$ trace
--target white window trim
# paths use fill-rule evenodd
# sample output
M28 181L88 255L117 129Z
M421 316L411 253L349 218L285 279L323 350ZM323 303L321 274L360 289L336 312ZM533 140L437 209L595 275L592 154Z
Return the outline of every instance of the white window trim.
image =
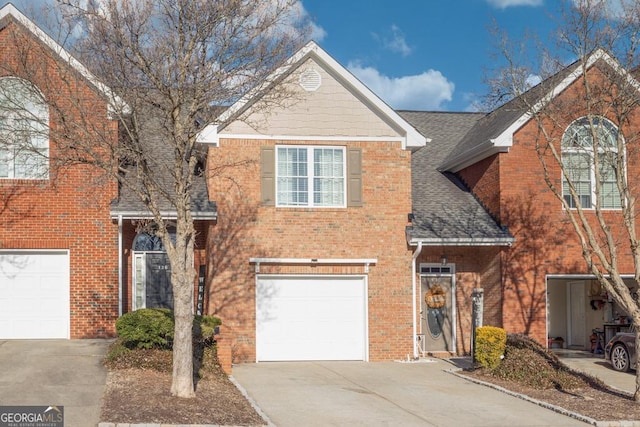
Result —
M564 137L569 130L575 123L584 118L585 117L581 117L575 120L565 129L561 142L561 155L568 154L584 154L590 157L589 167L590 175L590 186L591 206L582 206L582 209L587 210L595 210L597 197L596 192L596 182L594 156L593 153L593 146L577 148L571 147L564 147L563 144ZM625 185L627 181L627 172L626 153L622 153L625 155L623 170ZM599 116L595 116L600 120L605 120L611 124L615 128L617 132L620 132L619 127L605 117ZM620 211L623 207L601 207L600 210L607 211ZM597 153L602 154L608 151L617 152L617 147L606 149L600 147ZM562 194L564 199L565 176L563 174L561 178L562 186ZM578 209L575 207L570 207L570 209L574 210ZM562 167L564 170L564 163L563 163Z
M338 209L347 207L347 154L345 146L313 145L275 145L275 191L276 207L283 208L306 209L310 208L319 209ZM313 149L340 149L343 153L343 203L340 205L332 205L328 206L322 205L313 205L313 193L314 167L313 169L314 160ZM305 149L308 151L307 160L307 169L308 173L307 177L308 187L308 204L304 205L293 205L281 204L278 197L279 191L279 171L278 152L279 148L290 148Z

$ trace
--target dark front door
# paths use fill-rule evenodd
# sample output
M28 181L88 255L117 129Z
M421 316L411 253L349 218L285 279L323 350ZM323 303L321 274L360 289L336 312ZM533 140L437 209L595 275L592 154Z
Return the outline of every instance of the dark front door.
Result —
M171 271L167 253L145 253L146 262L145 289L146 298L145 302L146 308L168 308L173 310L173 295L170 276L171 276Z

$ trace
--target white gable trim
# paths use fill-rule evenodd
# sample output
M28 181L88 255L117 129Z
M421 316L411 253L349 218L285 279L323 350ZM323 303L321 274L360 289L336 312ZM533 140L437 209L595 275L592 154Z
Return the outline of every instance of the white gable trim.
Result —
M224 123L247 106L250 101L258 95L279 77L297 64L310 57L320 62L335 72L342 82L356 92L361 94L370 108L396 126L398 131L401 135L403 149L416 149L422 147L426 144L426 139L413 127L346 69L315 43L311 41L290 58L283 66L279 68L260 85L230 107L217 119L218 123ZM199 142L216 145L219 141L218 129L216 124L210 124L204 128L197 138Z
M113 117L116 113L121 112L127 113L129 109L126 102L112 92L111 89L98 80L96 76L77 60L73 56L32 21L29 19L12 4L8 3L4 7L0 8L0 20L10 16L17 20L21 24L62 59L78 72L100 91L109 101L109 114Z
M537 113L543 109L549 102L576 81L583 73L583 71L590 69L598 60L603 60L617 72L625 78L630 85L640 92L640 83L627 72L620 64L620 63L603 49L598 49L588 57L585 66L578 66L573 72L568 75L535 104L531 109L519 117L504 131L496 137L480 144L468 151L463 153L450 161L445 165L443 165L442 170L449 170L453 172L457 172L491 155L503 152L508 152L513 143L513 135Z
M372 137L342 136L338 135L332 136L294 135L274 135L252 134L218 134L218 141L221 139L237 139L260 140L302 141L319 141L323 142L327 141L332 142L403 142L404 139L400 137Z

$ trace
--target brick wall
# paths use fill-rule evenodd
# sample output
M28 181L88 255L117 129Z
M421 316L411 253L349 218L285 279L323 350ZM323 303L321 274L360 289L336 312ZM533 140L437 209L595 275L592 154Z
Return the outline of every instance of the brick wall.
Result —
M50 180L0 180L0 249L68 249L70 253L70 316L71 338L108 337L114 334L114 322L118 315L117 238L117 225L110 220L109 203L117 195L117 184L103 180L101 174L91 167L70 165L65 162L68 153L64 148L76 138L84 143L96 134L81 131L76 135L67 132L60 119L64 117L67 123L88 123L116 140L116 123L107 119L107 104L97 96L94 89L69 70L65 64L55 62L49 50L35 41L12 22L0 30L0 76L18 76L29 81L40 90L49 104L50 136Z
M218 203L219 221L209 232L209 250L212 279L209 290L209 312L221 316L227 332L231 334L234 361L255 361L255 279L254 266L248 262L250 257L289 258L377 258L377 264L370 267L368 275L369 352L371 360L390 360L405 357L412 352L411 251L406 245L405 230L407 215L411 211L410 152L402 150L399 142L345 142L333 141L329 145L362 147L363 207L335 209L281 208L260 206L260 149L261 145L290 144L286 141L240 140L222 140L219 148L210 148L208 169L215 172L210 180L210 198ZM364 266L340 266L280 265L276 266L261 266L261 273L334 274L364 274ZM243 165L230 168L220 167L240 161L247 160ZM328 144L320 141L305 141L303 145Z
M484 290L484 298L483 325L503 327L502 308L501 253L504 249L497 247L428 247L424 248L417 260L418 264L423 263L440 263L442 256L446 256L447 263L455 267L456 305L456 346L458 354L470 354L472 307L472 293L475 288L480 288ZM422 301L417 301L418 312Z
M503 293L502 322L507 331L525 333L542 343L546 344L546 277L550 274L589 274L577 237L560 202L545 183L544 170L536 149L537 143L542 143L537 123L530 121L520 128L513 136L513 144L508 153L502 153L485 160L462 171L460 175L484 204L488 207L502 225L507 226L516 239L515 243L502 254ZM545 120L544 126L558 148L563 133L572 121L584 115L585 111L580 109L583 88L579 80L561 94L548 109L554 120ZM627 241L619 212L611 211L604 214L618 243ZM629 168L627 177L632 186L640 185L639 153L632 149L627 160ZM617 247L620 252L619 265L621 273L634 273L628 245L621 244ZM622 129L628 143L636 140L640 121L635 113ZM547 153L546 158L550 177L555 185L561 190L561 169ZM597 67L589 71L592 84L602 80L604 76ZM595 222L593 212L586 212L586 217ZM496 209L496 201L494 195L499 195L499 205ZM602 106L607 109L606 99Z

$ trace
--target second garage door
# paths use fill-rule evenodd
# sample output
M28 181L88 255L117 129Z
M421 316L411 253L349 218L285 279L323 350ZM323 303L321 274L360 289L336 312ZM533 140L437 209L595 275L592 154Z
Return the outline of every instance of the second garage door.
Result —
M65 251L6 251L0 251L0 339L69 338L70 300L69 254Z
M323 276L297 277L261 276L257 282L256 296L257 310L256 352L258 361L329 360L366 360L367 333L366 286L365 278L360 276L344 277Z

